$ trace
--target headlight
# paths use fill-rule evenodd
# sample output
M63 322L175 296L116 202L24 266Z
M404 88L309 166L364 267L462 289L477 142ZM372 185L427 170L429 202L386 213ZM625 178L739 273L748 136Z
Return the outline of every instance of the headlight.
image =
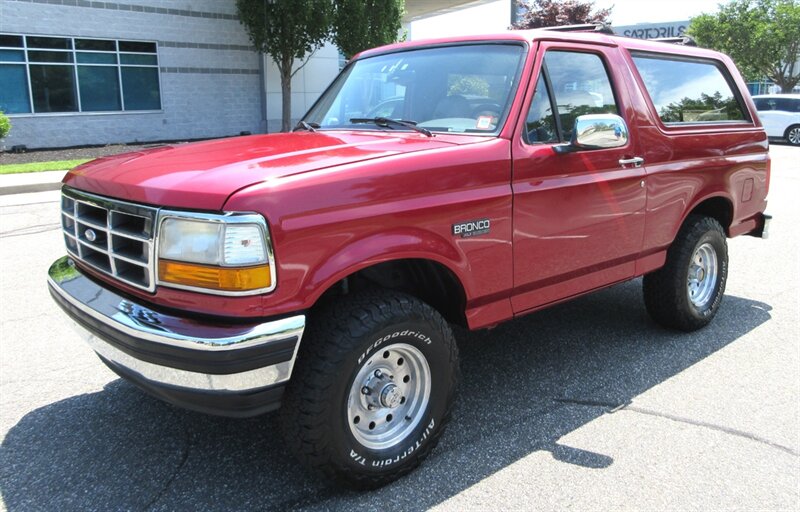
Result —
M264 218L256 214L238 214L220 215L162 212L158 243L158 272L159 284L213 293L237 295L266 292L274 289L275 273L269 236Z

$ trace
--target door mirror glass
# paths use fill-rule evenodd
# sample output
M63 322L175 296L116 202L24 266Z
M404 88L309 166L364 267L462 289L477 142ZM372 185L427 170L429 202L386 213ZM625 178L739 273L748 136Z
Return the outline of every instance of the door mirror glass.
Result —
M613 148L625 146L628 142L629 134L626 123L620 116L612 114L589 114L578 116L575 121L572 140L570 145L574 149L596 149Z

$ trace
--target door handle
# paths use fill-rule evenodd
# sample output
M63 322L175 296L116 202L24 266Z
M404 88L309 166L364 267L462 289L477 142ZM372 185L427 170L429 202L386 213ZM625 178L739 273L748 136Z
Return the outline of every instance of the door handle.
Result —
M644 158L640 157L634 157L630 158L624 158L619 160L618 163L622 166L631 164L635 167L641 167L641 166L644 162Z

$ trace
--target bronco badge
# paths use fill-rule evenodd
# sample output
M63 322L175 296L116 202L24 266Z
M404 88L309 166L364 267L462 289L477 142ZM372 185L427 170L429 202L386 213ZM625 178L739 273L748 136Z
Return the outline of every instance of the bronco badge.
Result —
M466 238L489 233L490 229L490 219L482 219L457 223L452 225L452 235L460 235L461 238Z

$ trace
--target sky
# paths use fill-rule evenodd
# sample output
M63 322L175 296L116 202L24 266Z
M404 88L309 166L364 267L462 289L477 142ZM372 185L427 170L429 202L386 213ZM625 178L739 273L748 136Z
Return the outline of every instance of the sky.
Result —
M444 15L413 22L411 26L410 39L419 39L461 35L500 32L506 30L510 23L510 10L511 0L499 0L487 4ZM606 8L614 6L611 17L613 25L620 26L642 23L677 21L683 21L704 12L715 12L719 3L726 3L724 0L595 0L595 8Z

